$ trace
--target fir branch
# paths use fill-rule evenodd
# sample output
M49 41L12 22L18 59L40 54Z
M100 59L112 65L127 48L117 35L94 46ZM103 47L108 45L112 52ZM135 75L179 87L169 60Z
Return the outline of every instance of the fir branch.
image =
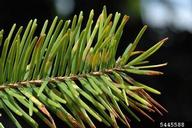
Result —
M116 53L125 25L129 18L126 14L120 23L121 14L117 12L112 20L112 14L107 15L106 7L104 6L103 10L96 23L93 22L94 12L95 11L91 10L86 26L82 29L83 16L83 12L80 12L79 16L75 15L72 21L68 20L64 22L56 17L48 29L48 20L46 20L39 35L36 35L35 31L37 27L37 20L30 20L24 32L21 26L16 33L16 24L13 25L6 39L4 39L3 30L0 31L0 45L3 45L0 58L0 108L5 111L17 128L22 127L16 117L20 115L30 126L35 128L40 126L33 117L33 113L41 119L48 127L55 128L57 124L52 116L53 113L69 127L85 128L86 124L92 128L96 127L92 119L92 117L110 127L118 128L119 121L130 128L129 116L138 121L140 121L139 117L131 110L134 109L148 118L153 121L155 120L147 113L156 112L161 115L168 111L151 97L148 92L160 94L158 90L152 88L132 78L130 74L145 75L162 75L162 72L152 70L152 68L161 67L167 65L167 63L154 65L147 65L149 61L147 59L159 49L166 42L167 38L160 41L146 51L134 51L147 27L145 24L133 42L129 44L122 55L116 61ZM128 113L127 115L122 109L123 107ZM24 106L29 111L24 110ZM0 126L3 127L1 121Z

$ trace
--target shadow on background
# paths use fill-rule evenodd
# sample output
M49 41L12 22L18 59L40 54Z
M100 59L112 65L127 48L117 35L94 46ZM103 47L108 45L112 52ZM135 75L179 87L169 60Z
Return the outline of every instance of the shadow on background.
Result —
M168 62L168 66L161 69L165 74L165 75L158 77L143 77L139 79L149 85L160 90L163 94L160 96L153 95L162 105L166 107L169 112L162 117L154 114L154 118L157 122L164 121L192 121L192 92L191 94L192 86L192 45L191 43L192 39L192 2L189 0L182 1L176 0L154 0L156 1L148 0L136 0L132 2L128 0L122 0L117 2L116 0L101 0L103 1L95 0L88 1L70 0L37 0L23 1L19 0L15 1L2 0L0 7L0 28L4 28L6 36L7 35L13 23L25 26L31 18L32 19L37 18L40 27L42 25L45 19L53 19L57 14L60 18L67 19L72 18L73 14L78 14L82 9L84 12L85 21L86 20L91 9L95 10L96 19L102 10L103 5L107 5L108 12L112 13L119 12L130 16L131 18L126 26L119 48L118 56L122 53L127 45L132 42L144 24L149 26L140 43L138 49L144 50L144 49L148 48L162 39L166 37L170 37L168 41L157 54L151 57L151 62L155 64L156 63ZM153 126L150 121L141 116L142 121L140 124L134 123L133 127L142 127ZM0 119L5 124L6 128L11 128L12 124L6 119L8 117L3 115Z

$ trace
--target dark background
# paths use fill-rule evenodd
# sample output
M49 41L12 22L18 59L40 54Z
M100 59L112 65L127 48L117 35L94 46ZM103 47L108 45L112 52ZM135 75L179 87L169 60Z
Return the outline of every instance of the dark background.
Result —
M179 18L181 19L174 19L177 14L177 7L176 9L173 3L180 4L179 6L184 6L183 9L187 8L181 1L178 3L178 0L155 0L157 5L163 6L162 10L166 8L171 15L163 16L164 20L157 19L162 15L156 13L155 17L150 17L152 21L149 22L149 19L147 19L145 10L150 3L155 1L145 0L134 0L134 2L129 0L123 0L119 1L115 0L67 0L28 0L23 1L19 0L15 1L7 0L1 0L0 9L0 29L5 29L5 35L7 35L13 23L17 23L18 26L22 25L25 27L29 20L37 18L40 27L43 24L44 20L48 19L52 20L56 15L63 19L72 19L73 14L78 14L82 9L84 12L84 16L86 20L91 9L95 9L95 19L99 15L104 5L106 5L108 12L112 13L119 12L130 16L131 17L125 28L125 30L119 47L119 51L118 55L120 55L128 44L128 43L132 42L144 24L149 26L140 43L137 49L144 49L148 48L162 39L169 36L169 39L156 55L152 56L150 60L154 63L159 63L168 62L168 66L161 68L165 75L158 77L143 77L139 79L149 85L160 90L163 93L159 96L153 95L169 112L162 117L155 114L153 116L157 124L153 124L141 116L142 120L140 124L133 122L132 127L157 127L160 121L166 122L175 121L192 121L192 73L192 29L191 31L192 20L187 18L183 13ZM0 120L5 124L6 128L11 128L12 124L6 119L6 115L3 115ZM192 15L192 2L189 2L191 5L187 5L191 9L188 15ZM182 24L186 26L185 22L182 21L191 22L190 26L186 27L182 27ZM160 22L155 25L153 24L153 19ZM157 8L152 6L151 11L157 11ZM176 21L181 24L179 27L172 21ZM170 21L167 22L168 18Z

